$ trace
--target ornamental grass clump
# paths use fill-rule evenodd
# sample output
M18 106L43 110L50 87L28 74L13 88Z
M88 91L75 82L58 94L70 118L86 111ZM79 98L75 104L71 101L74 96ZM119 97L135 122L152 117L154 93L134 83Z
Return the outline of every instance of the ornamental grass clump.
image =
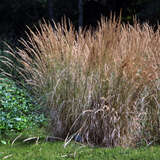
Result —
M111 19L102 19L97 29L93 32L89 30L85 31L79 30L77 33L71 23L68 28L65 21L60 24L55 24L55 32L50 24L45 23L40 23L40 27L34 32L30 29L28 36L28 40L20 40L24 49L18 49L16 53L17 60L21 63L23 67L20 66L16 68L24 79L25 83L29 86L30 91L34 96L39 104L44 107L44 111L50 116L50 122L49 127L51 135L57 137L65 138L66 144L78 134L80 137L80 141L92 145L100 145L110 147L119 146L133 146L143 141L148 144L158 141L159 129L159 84L160 40L160 28L155 33L152 28L146 24L141 25L135 21L134 25L125 24L121 24L121 21L111 17ZM11 49L10 54L15 56L14 51Z

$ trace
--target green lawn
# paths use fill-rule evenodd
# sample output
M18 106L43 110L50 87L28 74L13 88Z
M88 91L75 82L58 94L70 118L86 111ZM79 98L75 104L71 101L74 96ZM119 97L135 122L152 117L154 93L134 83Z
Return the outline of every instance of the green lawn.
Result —
M51 143L30 144L14 144L14 146L6 145L0 145L0 159L19 160L73 160L71 159L80 160L160 160L160 147L157 146L153 147L148 147L150 148L145 147L137 149L123 149L119 147L117 148L112 149L98 148L91 148L78 145L74 143L72 143L65 148L63 147L63 143L61 142L55 142Z

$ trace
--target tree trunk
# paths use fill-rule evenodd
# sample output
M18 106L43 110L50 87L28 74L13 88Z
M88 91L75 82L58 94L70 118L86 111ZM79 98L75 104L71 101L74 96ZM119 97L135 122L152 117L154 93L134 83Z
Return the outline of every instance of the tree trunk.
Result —
M53 28L54 31L54 25L53 20L54 22L54 15L53 8L54 4L53 6L53 0L47 0L48 14L50 22Z
M79 27L82 27L83 25L83 0L79 0L78 3L79 14L78 23Z

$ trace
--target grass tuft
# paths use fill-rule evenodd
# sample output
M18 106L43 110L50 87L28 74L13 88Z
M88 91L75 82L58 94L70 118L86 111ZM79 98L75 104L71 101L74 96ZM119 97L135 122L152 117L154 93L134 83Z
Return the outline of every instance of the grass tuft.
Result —
M159 69L160 55L160 27L156 32L147 24L140 25L136 20L134 25L122 24L120 20L113 18L107 19L102 19L96 31L92 32L89 30L84 32L81 30L77 33L72 25L68 28L64 20L61 24L55 24L56 30L54 33L51 25L44 22L40 24L40 28L34 32L30 29L27 41L22 39L21 42L23 49L18 49L16 58L22 66L17 67L19 74L23 77L26 84L30 86L30 91L35 97L38 103L44 107L44 111L50 116L50 121L49 128L52 135L57 137L66 138L66 143L70 141L75 135L80 134L82 142L92 145L100 145L109 147L120 146L134 146L144 142L148 144L158 142L159 128L159 77L160 73ZM12 49L10 54L15 55Z

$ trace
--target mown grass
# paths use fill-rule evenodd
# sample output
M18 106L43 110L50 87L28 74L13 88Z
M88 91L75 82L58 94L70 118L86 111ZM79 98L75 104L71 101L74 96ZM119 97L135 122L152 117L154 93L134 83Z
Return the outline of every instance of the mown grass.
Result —
M80 160L159 160L160 158L160 147L144 147L137 149L126 149L118 147L105 149L107 148L91 148L73 143L69 143L71 144L67 146L69 147L64 148L63 142L58 142L50 143L46 142L48 143L32 144L26 144L18 143L11 147L10 145L0 145L0 159L20 160L29 160L27 159L34 160L73 160L71 159Z

